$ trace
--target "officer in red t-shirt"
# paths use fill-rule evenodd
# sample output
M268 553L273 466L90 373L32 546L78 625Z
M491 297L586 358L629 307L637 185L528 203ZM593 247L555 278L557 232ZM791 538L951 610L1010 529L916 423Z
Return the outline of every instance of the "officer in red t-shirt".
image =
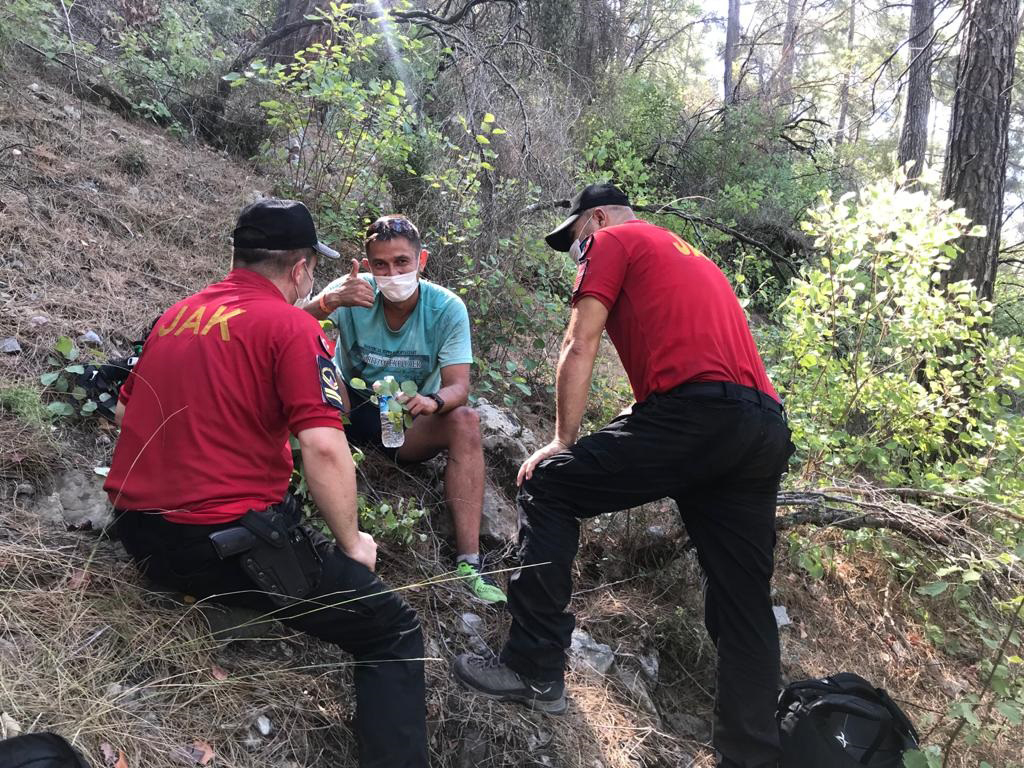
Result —
M131 556L153 581L195 596L265 610L284 623L335 644L354 655L360 766L420 768L427 765L422 632L415 612L375 576L376 544L371 536L358 530L354 466L341 423L342 402L328 345L315 318L293 305L311 293L317 256L339 256L318 241L310 212L297 201L266 199L242 210L233 234L233 265L228 277L173 305L157 320L136 366L122 389L116 415L122 427L105 487L116 511L116 530ZM299 506L287 493L292 466L288 437L295 434L301 447L306 481L336 544L301 523Z
M674 233L635 218L625 195L611 184L589 185L574 199L570 217L545 239L554 250L571 252L578 264L570 319L556 374L556 438L529 458L520 469L521 568L511 581L507 601L513 620L503 653L493 660L468 653L455 659L454 673L470 690L556 714L565 711L564 666L575 618L567 610L572 591L571 568L578 547L579 519L637 506L666 497L675 498L706 577L705 623L719 653L714 745L727 766L775 766L779 755L775 708L779 678L779 645L770 597L777 489L793 447L781 404L767 376L742 309L723 272ZM638 403L599 431L577 440L602 331L607 329L626 371Z

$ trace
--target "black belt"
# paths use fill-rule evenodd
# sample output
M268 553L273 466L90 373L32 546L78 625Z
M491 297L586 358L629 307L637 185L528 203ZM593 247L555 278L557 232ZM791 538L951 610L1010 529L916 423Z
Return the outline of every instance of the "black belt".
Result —
M680 385L671 390L666 394L685 397L710 397L743 400L757 404L762 407L780 414L784 416L784 407L771 396L756 389L729 382L695 382Z

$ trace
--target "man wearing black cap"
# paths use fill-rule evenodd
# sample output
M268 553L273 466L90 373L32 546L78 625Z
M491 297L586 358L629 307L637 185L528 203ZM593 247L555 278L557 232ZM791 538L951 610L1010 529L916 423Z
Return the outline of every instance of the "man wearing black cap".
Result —
M298 201L267 199L243 208L234 231L232 269L226 278L175 304L161 316L148 338L139 361L121 391L116 415L122 428L105 486L117 514L116 530L132 557L153 581L195 596L266 611L287 625L338 645L354 655L360 766L420 768L427 765L422 634L416 614L375 576L376 544L371 536L358 530L354 467L340 419L342 402L328 344L315 319L294 305L311 294L317 257L339 255L318 241L310 212ZM301 523L298 506L287 493L292 466L288 435L295 434L302 449L307 483L336 544Z
M468 688L493 698L516 701L555 715L565 711L564 670L574 619L568 608L572 590L571 568L578 546L579 520L669 497L675 498L706 577L705 624L718 649L718 679L713 742L724 766L776 766L779 741L774 715L779 677L778 635L770 599L776 493L792 447L784 413L758 353L739 302L723 272L674 233L635 218L625 195L610 183L586 187L573 202L570 216L545 239L554 250L571 252L579 265L572 296L573 309L556 371L556 437L527 460L519 471L521 570L512 578L507 599L513 622L501 656L490 659L468 653L457 658L452 671ZM577 439L601 336L606 328L618 352L638 402L600 431Z

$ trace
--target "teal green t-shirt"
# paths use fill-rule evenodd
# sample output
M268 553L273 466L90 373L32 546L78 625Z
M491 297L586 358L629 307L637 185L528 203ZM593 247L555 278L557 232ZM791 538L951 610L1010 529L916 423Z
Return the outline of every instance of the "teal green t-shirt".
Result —
M441 387L441 368L449 365L472 363L470 328L467 310L462 300L450 290L421 278L419 282L419 298L413 311L399 330L393 332L387 324L379 290L373 308L349 307L338 308L328 317L338 329L339 336L335 353L336 364L346 380L356 377L363 379L368 385L391 374L397 381L412 380L423 394L436 393ZM375 288L373 277L361 275Z

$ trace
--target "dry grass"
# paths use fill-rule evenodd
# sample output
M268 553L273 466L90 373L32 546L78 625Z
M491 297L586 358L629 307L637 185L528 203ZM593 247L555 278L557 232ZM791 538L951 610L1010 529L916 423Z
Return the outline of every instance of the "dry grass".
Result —
M200 740L217 752L211 765L243 767L353 765L352 700L347 659L332 648L277 627L263 637L225 644L213 640L199 614L146 590L118 546L84 534L44 529L20 503L3 500L0 505L0 707L28 730L54 729L69 738L100 766L102 743L124 752L128 766L180 767L181 750ZM0 359L4 382L35 382L57 337L94 330L104 338L104 355L122 351L163 307L221 275L227 266L227 235L236 212L254 190L270 191L273 183L204 148L185 146L146 126L125 122L40 80L43 99L27 88L32 79L8 69L0 80L0 335L18 337L24 353ZM448 659L474 644L459 628L459 614L469 610L484 617L483 643L497 651L508 627L505 613L478 605L443 575L450 554L437 535L409 550L383 547L380 571L391 585L413 585L403 591L424 622L428 661L430 748L436 766L604 768L711 766L710 751L683 718L711 719L715 653L703 631L698 572L692 556L669 558L646 529L653 523L680 537L674 511L656 505L594 522L584 532L573 607L583 628L616 651L619 667L635 671L635 659L656 649L661 659L660 683L651 689L658 715L619 677L573 668L569 677L570 713L555 720L462 693L449 678ZM910 595L881 556L862 549L839 554L823 580L815 583L789 565L784 542L780 544L776 601L787 606L795 623L782 631L784 672L791 679L852 669L891 690L928 734L928 717L978 685L978 650L953 658L930 645ZM0 480L9 486L45 471L63 456L75 464L105 463L111 446L103 434L85 429L54 434L29 421L0 418ZM436 506L441 500L430 472L399 474L366 465L363 479L381 498L395 492ZM994 743L958 753L951 764L965 767L984 759L997 766L1024 762L1019 735L1006 728ZM264 713L274 726L269 738L256 738L252 723ZM815 543L840 545L841 534L811 530ZM930 741L938 743L951 721L936 717Z

